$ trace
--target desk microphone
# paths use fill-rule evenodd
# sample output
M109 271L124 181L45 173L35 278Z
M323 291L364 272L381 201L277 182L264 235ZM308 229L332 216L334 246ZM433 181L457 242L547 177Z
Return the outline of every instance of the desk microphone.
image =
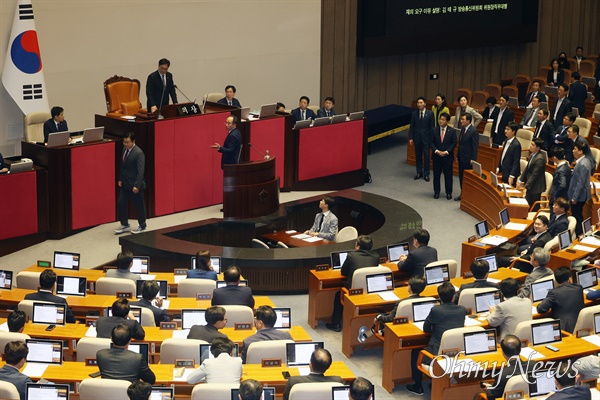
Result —
M196 99L192 100L189 99L184 92L180 89L179 89L177 85L174 85L174 88L178 90L188 101L189 102L190 102L194 104Z
M270 156L269 154L269 150L266 150L266 154L261 153L257 148L250 143L248 143L250 147L254 149L258 154L262 156L264 160L268 160L272 158Z
M163 85L163 92L162 90L160 105L158 109L158 115L157 119L161 120L164 119L164 116L162 116L161 111L163 101L164 97L164 93L166 88L166 73L165 76L165 85Z

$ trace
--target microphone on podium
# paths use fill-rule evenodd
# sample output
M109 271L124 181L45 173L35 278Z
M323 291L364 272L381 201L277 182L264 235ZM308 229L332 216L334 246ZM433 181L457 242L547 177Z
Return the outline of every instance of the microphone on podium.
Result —
M267 148L266 153L266 154L261 153L257 148L250 143L248 143L250 147L254 149L258 154L262 156L264 160L268 160L272 158L271 157L269 154L269 150Z

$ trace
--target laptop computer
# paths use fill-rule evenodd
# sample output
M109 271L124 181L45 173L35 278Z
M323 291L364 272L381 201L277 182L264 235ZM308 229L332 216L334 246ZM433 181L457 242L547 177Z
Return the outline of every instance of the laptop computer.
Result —
M66 316L66 304L50 303L42 303L34 302L33 305L32 322L35 324L62 325L65 325L66 321L65 314Z
M342 115L336 115L331 118L331 123L334 124L336 123L345 122L347 117L345 114L340 114Z
M409 242L401 242L403 243L392 244L387 246L387 258L389 262L399 262L401 255L409 255Z
M560 251L561 250L563 250L570 246L572 242L571 234L570 234L569 230L566 230L558 234Z
M33 161L29 160L30 161L25 161L21 160L20 162L10 164L9 167L11 174L15 173L31 171L33 168Z
M368 294L390 291L394 291L394 284L393 275L391 271L382 273L366 275L366 286Z
M145 360L146 364L148 364L149 354L149 347L150 349L149 343L135 342L130 342L128 346L128 350L142 355L142 356ZM114 343L110 343L110 348L114 348Z
M155 280L159 285L159 292L157 296L167 300L168 297L168 281L166 280ZM136 290L137 296L136 294L137 299L142 298L142 286L145 281L140 279L136 281Z
M54 268L74 270L79 270L80 264L80 253L74 253L59 251L54 251L54 259L53 264Z
M130 272L137 274L149 274L150 272L150 261L149 256L134 256L132 260L132 266L131 264Z
M308 366L310 362L311 354L318 348L324 348L324 342L300 342L296 343L286 343L286 363L288 367Z
M46 383L48 384L36 383L27 383L26 388L26 399L47 400L69 400L69 384L54 384Z
M103 126L101 127L97 127L85 129L83 132L83 143L89 143L94 142L103 141L104 128Z
M542 300L546 298L548 291L554 288L554 279L550 279L544 281L532 283L530 288L532 300L534 303Z
M508 208L504 208L499 212L499 216L502 226L504 226L510 223L510 218Z
M492 305L497 305L501 303L502 299L502 295L500 289L495 291L475 294L474 296L475 300L476 310L475 310L477 314L482 313L489 312L489 307Z
M305 128L309 128L311 126L312 120L308 119L309 120L305 120L297 121L292 129L296 130Z
M152 387L150 398L150 400L171 400L175 399L174 390L176 390L172 387Z
M479 137L479 145L482 145L486 146L491 147L492 145L491 137L483 134L480 134Z
M495 272L498 270L497 259L497 255L495 254L488 254L490 255L480 256L475 258L476 261L480 260L487 261L489 265L490 269L489 270L490 273Z
M435 284L436 285L441 284L450 280L449 275L449 267L447 263L443 265L431 266L425 267L424 272L426 280L426 284L429 285Z
M278 307L273 309L278 317L274 326L275 329L290 329L292 325L291 324L291 308L286 308Z
M364 118L364 111L357 111L359 112L354 112L350 113L349 117L350 121L359 120Z
M473 161L471 165L472 165L474 173L478 176L481 177L482 175L482 167L480 163Z
M276 392L275 387L263 387L261 400L275 400L276 398ZM239 400L239 389L235 388L231 388L231 400ZM346 396L345 400L349 398Z
M487 223L487 219L482 221L475 224L475 230L477 238L480 239L489 235L489 231Z
M62 340L36 339L26 339L26 343L29 350L26 360L29 363L38 363L58 365L62 365Z
M276 115L277 105L276 103L272 103L274 104L269 104L261 105L259 116L259 118L263 118L268 117L275 115Z
M554 86L545 86L545 90L544 90L547 95L551 95L556 96L558 95L558 87Z
M499 188L499 184L498 177L494 172L490 172L491 180L493 186L497 188Z
M584 83L589 87L590 87L594 88L596 85L596 79L592 76L582 76L581 79L582 83Z
M596 270L597 269L593 267L580 271L576 272L576 276L577 282L582 286L584 290L594 287L598 284L598 280Z
M554 372L548 369L549 370L543 370L532 372L529 375L527 380L529 388L529 394L530 398L536 396L541 396L549 394L551 392L555 392L559 389L556 386L554 376Z
M142 311L141 307L130 307L130 311L139 324L141 325L142 321ZM107 317L111 317L113 316L112 312L112 308L113 307L109 306L106 311L106 315Z
M63 132L51 133L50 133L48 137L47 147L50 148L54 147L67 146L69 142L70 136L70 132L66 131Z
M594 314L594 330L595 334L600 334L600 312Z
M216 284L216 288L221 288L227 286L226 282L223 280L218 280ZM238 287L239 286L248 286L248 281L246 280L240 280Z
M221 264L221 257L219 256L211 256L210 259L213 270L218 274L220 274L221 270L220 266ZM191 269L196 269L196 256L192 256L191 259Z
M56 289L57 295L76 296L86 296L87 288L87 278L85 277L61 276L57 276Z
M496 333L495 329L488 329L488 330L472 332L466 332L463 334L465 353L466 357L467 356L484 353L493 352L497 351L496 342Z
M341 269L342 266L348 255L349 251L340 251L338 252L331 252L330 254L331 262L332 270Z
M518 102L518 98L514 97L509 97L508 104L509 106L516 107L518 108L519 106Z
M559 319L554 319L556 320L551 321L535 323L531 325L532 333L532 342L533 346L541 345L554 342L558 342L562 341L561 324Z
M13 289L12 288L13 271L4 270L0 270L0 289L9 290ZM0 349L1 352L4 349Z
M541 102L539 108L541 109L539 110L544 110L548 111L549 109L548 107L548 103L546 102Z
M575 115L573 116L578 117L580 116L579 111L580 110L576 107L572 107L571 110L571 112Z
M593 234L592 222L591 217L589 217L582 221L582 228L583 234L584 236L588 236Z
M331 123L331 121L330 117L322 117L320 118L316 118L313 122L313 127L325 125L327 125Z
M413 318L413 322L420 322L425 321L431 310L434 306L439 304L439 300L428 300L424 301L412 302Z
M214 357L212 353L210 352L211 346L211 344L199 344L200 360L201 364L204 360L209 359L213 359ZM239 357L239 345L238 343L234 343L234 345L232 357Z
M182 330L191 329L192 326L197 325L203 326L207 324L205 317L206 309L182 309L181 319L182 319Z
M250 107L242 107L241 110L241 119L244 120L248 120L250 115Z

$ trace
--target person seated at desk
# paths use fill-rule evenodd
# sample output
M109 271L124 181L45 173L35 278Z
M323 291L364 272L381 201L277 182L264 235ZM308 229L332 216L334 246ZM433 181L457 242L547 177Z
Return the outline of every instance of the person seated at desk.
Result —
M496 170L496 174L501 173L502 175L502 181L512 186L516 183L516 179L520 174L520 168L521 146L519 141L515 137L519 126L514 122L510 122L505 128L504 132L506 139L501 146L503 146L500 159Z
M497 100L494 96L491 96L486 99L486 107L483 112L482 115L482 120L487 122L489 120L495 120L499 112L499 107L496 106Z
M231 85L227 85L225 88L225 97L221 99L218 100L217 103L238 107L238 108L242 108L241 104L240 103L234 96L235 96L236 90L235 86Z
M336 113L334 109L334 106L335 102L333 97L326 97L323 107L319 109L317 113L317 117L321 118L322 117L332 117L336 115Z
M281 102L277 102L276 105L276 110L277 112L281 112L285 113L285 104Z
M243 363L245 363L248 349L252 343L268 340L293 340L288 331L275 329L274 327L277 320L277 315L271 306L264 305L258 307L255 313L254 323L257 330L255 334L248 337L243 341L243 347L241 355Z
M538 314L542 314L552 310L552 318L561 320L561 328L569 333L573 333L579 313L584 306L583 293L583 289L581 285L572 283L572 272L569 267L563 266L558 268L554 272L554 276L558 286L548 291L546 297L537 307Z
M0 173L4 173L8 172L8 166L4 161L2 154L1 152L0 154Z
M25 342L21 341L14 341L12 342L8 342L3 350L4 354L4 359L6 363L0 370L0 381L8 382L13 384L19 393L20 400L26 400L26 389L28 383L34 383L30 377L20 372L21 368L25 365L29 350Z
M187 271L187 278L204 279L209 279L217 282L218 275L213 269L211 261L211 255L209 251L205 250L200 250L202 251L198 251L195 257L196 263L196 268Z
M127 393L129 400L149 400L152 393L152 386L148 383L141 381L135 381L127 388Z
M455 302L457 305L459 300L461 291L466 289L483 288L489 288L500 289L500 286L496 283L487 281L488 276L490 267L488 262L484 260L474 260L470 266L470 270L473 275L474 279L475 278L474 282L462 284L459 289L455 296Z
M500 343L503 356L506 361L499 374L495 375L494 384L488 384L484 383L484 390L488 400L503 399L504 391L506 384L511 377L518 375L526 369L519 357L522 345L520 340L517 336L510 334L503 338Z
M585 385L576 385L577 377L577 373L578 369L577 366L568 362L560 362L554 372L554 379L556 387L558 390L545 399L550 400L591 400L592 396L590 388Z
M552 270L545 267L550 259L550 253L542 247L537 247L532 252L530 259L530 263L532 267L532 271L526 278L523 287L519 291L518 296L522 298L531 296L531 284L540 279L554 274Z
M463 306L454 304L455 292L454 286L449 282L445 282L436 288L442 305L433 306L423 325L424 333L432 333L428 346L425 350L434 355L438 354L442 336L446 330L455 328L464 327L465 318L467 314L467 309ZM411 353L411 360L412 378L415 383L407 385L405 389L414 394L423 395L422 380L422 373L418 368L417 361L421 348L414 348ZM432 361L427 357L423 357L423 363L427 364Z
M333 241L338 232L338 218L331 211L331 209L335 203L334 199L331 197L326 195L320 200L319 205L321 212L316 214L313 226L308 230L303 233L305 234L322 238L328 240Z
M355 251L349 252L341 268L341 275L347 278L343 286L349 290L352 286L352 280L355 272L361 268L379 266L379 254L371 250L373 245L372 239L366 235L362 235L357 238L355 245ZM332 311L331 323L326 323L326 328L340 333L341 329L340 321L341 323L343 312L343 306L340 301L342 291L337 291L334 297L333 312Z
M51 108L51 116L52 118L46 121L43 126L44 139L44 143L47 143L49 134L58 132L69 131L68 127L67 122L64 117L64 108L57 106Z
M415 249L407 255L401 255L397 264L400 271L411 274L411 276L424 276L424 270L425 266L432 262L438 261L437 251L435 248L428 246L430 235L428 231L424 229L418 229L413 234L413 245Z
M333 382L344 383L340 376L325 376L324 374L332 364L332 356L328 350L321 348L317 348L312 354L309 364L310 374L305 376L293 376L288 379L283 395L283 400L288 400L291 389L295 384L304 383Z
M227 335L223 334L217 330L222 329L226 326L227 321L226 316L226 311L224 307L216 306L212 306L206 310L205 317L207 324L205 325L193 325L187 337L189 339L195 339L207 341L208 343L212 343L217 338L221 338L228 339Z
M517 326L520 322L532 320L532 301L528 298L521 298L517 296L519 284L514 278L507 278L500 282L500 287L504 300L498 305L489 307L489 313L487 320L491 327L497 327L500 340L510 335L514 334Z
M75 318L65 298L57 296L53 294L56 282L56 273L50 269L46 269L41 273L39 278L40 288L38 292L25 295L24 299L26 300L41 301L62 304L66 304L66 323L75 323Z
M539 214L535 220L533 226L534 232L522 241L518 249L518 255L513 257L503 256L498 257L498 265L502 267L508 267L517 257L528 261L526 262L520 261L516 263L514 267L525 273L532 273L532 267L529 261L533 252L536 248L543 248L548 241L552 239L551 235L548 231L549 220L545 215Z
M206 358L197 369L190 373L187 379L187 384L195 384L200 382L213 383L232 383L237 384L241 381L243 367L242 366L242 360L238 357L232 357L234 347L234 343L227 338L215 338L210 347L210 351L214 358Z
M7 321L9 332L22 333L25 325L27 321L27 317L24 311L16 310L9 314Z
M171 319L165 310L161 309L163 302L162 298L158 297L157 296L160 290L159 284L154 280L146 280L142 285L142 299L136 302L131 303L132 306L139 306L149 308L153 312L156 326L159 327L161 322L170 322Z
M401 299L397 302L393 309L389 313L385 313L379 314L375 317L374 322L375 324L378 320L382 324L381 329L379 333L383 335L384 333L384 324L389 322L393 322L397 312L398 307L402 301L412 299L420 298L423 291L427 285L424 276L415 275L410 278L408 282L408 291L409 295L407 298Z
M112 305L112 317L99 317L96 323L96 337L101 338L110 338L113 328L121 324L130 328L132 338L139 340L143 340L145 337L145 332L143 328L131 313L128 299L124 298L118 298Z
M118 254L116 261L117 269L109 269L106 273L106 277L114 278L129 279L135 282L141 277L137 274L130 272L130 269L132 265L133 258L133 254L129 251L125 251Z
M560 233L568 229L569 220L566 213L570 210L570 204L566 198L567 197L558 197L554 200L552 210L552 214L550 218L548 228L548 232L554 237ZM570 178L569 181L570 184Z
M358 377L350 383L349 400L371 400L374 393L374 388L372 383L367 379L363 377Z
M111 331L111 339L113 347L99 350L96 355L96 359L101 375L102 379L113 379L126 380L132 382L142 380L151 384L155 383L155 375L148 365L145 359L142 355L129 350L128 347L132 338L129 327L120 323Z
M545 93L541 91L540 92L541 82L538 80L534 80L531 85L531 90L526 96L526 102L525 104L529 109L534 98L538 98L540 103L543 102L547 102L547 98Z
M246 379L240 384L239 389L238 400L263 400L262 393L263 390L261 382L257 381L253 379Z
M224 279L226 283L225 287L218 288L214 289L211 301L211 306L222 305L243 305L254 309L255 301L253 297L251 288L243 286L239 286L241 274L241 270L236 266L229 266L224 273Z
M292 119L292 125L295 125L296 122L309 119L312 120L316 118L314 111L308 108L309 102L310 104L310 99L306 96L301 96L299 102L299 107L291 111Z

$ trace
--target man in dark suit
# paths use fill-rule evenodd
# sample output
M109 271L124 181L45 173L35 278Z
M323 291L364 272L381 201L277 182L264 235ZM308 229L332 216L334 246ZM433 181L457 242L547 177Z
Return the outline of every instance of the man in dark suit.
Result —
M587 98L587 86L579 80L582 78L579 72L573 72L572 77L573 81L569 88L568 94L568 98L571 102L571 107L577 108L580 116L583 117L585 113L585 102Z
M437 127L433 128L430 146L433 153L433 176L434 198L438 200L440 192L440 178L442 171L444 175L445 188L447 201L452 199L453 183L453 177L452 173L453 169L454 154L454 150L457 144L457 134L456 130L448 126L450 115L444 112L440 115Z
M68 131L68 127L67 122L64 118L64 108L57 106L51 108L51 116L52 118L44 122L43 128L44 138L44 143L47 143L49 134L53 133L62 132Z
M129 350L128 347L131 340L131 330L126 326L121 324L112 329L111 338L113 344L113 348L99 350L96 355L98 365L102 379L113 379L126 380L132 382L142 380L151 384L155 383L155 375L148 365L146 360L142 355Z
M337 217L333 213L331 210L336 201L331 197L326 195L319 201L319 207L322 211L316 214L312 227L304 232L304 234L322 238L328 240L333 241L338 232L338 228L339 222Z
M526 191L525 197L529 205L532 206L535 202L540 200L541 194L546 190L545 167L545 162L544 157L540 151L545 141L541 138L537 138L531 141L530 148L531 155L530 156L526 167L524 171L518 179L518 187L523 187Z
M170 60L163 58L158 61L158 69L148 76L146 84L147 108L149 112L155 113L160 108L165 105L169 104L169 95L175 105L178 102L173 79L173 75L168 70L170 66Z
M112 305L112 317L99 317L96 323L97 338L110 338L113 328L120 324L127 326L130 329L132 338L139 340L143 340L145 337L145 331L135 318L130 312L130 308L129 301L125 298L118 298Z
M542 314L552 310L552 318L556 319L560 319L562 329L572 334L579 314L584 305L583 289L581 285L572 283L572 273L569 267L563 266L558 268L554 272L554 276L558 286L548 292L546 297L537 307L538 314Z
M572 124L567 130L567 136L570 141L570 153L571 157L564 157L571 163L575 162L575 157L573 154L573 148L577 142L579 144L588 143L586 139L578 134L580 129L578 125ZM589 154L589 158L592 163L592 174L595 169L595 161L591 155L591 151Z
M554 127L551 122L548 121L549 112L546 110L539 109L537 113L537 120L533 137L533 139L540 138L544 139L544 144L542 149L549 151L553 146L553 142L554 138L553 134L554 130Z
M556 130L562 122L565 115L571 112L571 101L567 98L568 90L568 86L565 84L560 84L557 90L558 92L558 97L555 99L553 107L550 113L553 124Z
M568 193L568 199L570 200L572 211L572 215L577 220L576 229L575 229L577 236L581 235L583 232L582 224L583 220L583 208L587 202L591 200L590 185L590 178L593 171L592 163L589 158L585 156L585 152L589 152L589 146L587 142L579 142L574 144L573 153L576 159L576 165L573 170Z
M323 104L323 107L319 109L317 113L317 117L321 118L322 117L332 117L336 115L336 113L334 107L335 102L333 97L326 97L326 98Z
M324 374L330 366L332 362L331 354L325 349L321 348L317 348L311 356L309 366L310 370L310 374L305 376L293 376L288 379L283 395L283 400L288 400L290 392L293 386L298 383L336 382L343 383L342 379L338 376L325 376Z
M222 147L218 142L209 147L218 149L218 152L222 153L221 163L221 167L223 170L223 165L238 164L240 160L241 146L241 134L237 127L238 118L231 114L226 120L225 124L228 134Z
M373 240L368 236L362 235L357 238L355 245L355 251L349 252L341 268L341 275L346 278L344 287L348 289L352 288L352 280L355 272L361 268L379 266L379 254L371 250L373 245ZM337 332L341 332L340 320L341 322L343 311L343 306L340 301L342 291L337 291L334 297L333 310L331 319L331 323L326 323L327 328Z
M553 150L553 161L556 166L553 178L552 185L549 196L550 204L554 205L554 200L560 197L563 198L568 198L568 189L570 184L571 174L571 170L568 163L565 159L564 149L558 147Z
M292 125L299 121L310 119L311 120L316 118L315 112L307 108L311 100L306 96L301 96L299 102L299 107L291 111L292 119Z
M160 322L170 322L171 319L165 310L161 309L163 302L162 298L157 296L160 289L159 284L154 280L146 280L142 285L142 298L137 302L130 303L133 306L137 306L149 308L153 313L156 326L160 326Z
M210 344L216 338L220 337L221 338L227 339L227 336L217 330L224 328L227 322L226 318L226 312L225 308L218 306L212 306L206 310L205 317L207 324L205 325L193 325L187 337L189 339L197 339L206 341Z
M487 281L488 276L490 267L488 262L484 260L476 260L471 263L470 268L471 273L473 274L474 280L473 282L462 284L454 297L455 298L455 302L457 305L459 300L461 291L466 289L487 288L500 289L500 286L496 283Z
M236 266L229 266L224 273L224 279L226 283L225 287L214 289L211 304L212 306L221 305L244 305L254 309L255 301L252 294L252 291L249 287L239 286L241 273L239 268Z
M21 341L15 341L11 342L8 342L3 350L6 363L0 370L0 381L8 382L13 384L19 393L20 400L26 400L26 388L28 383L34 383L32 379L26 375L20 372L20 370L25 364L29 350L25 342Z
M498 165L496 169L496 174L501 173L503 182L508 184L514 186L516 178L519 176L520 170L521 144L515 137L518 127L517 123L511 122L506 126L505 131L506 140L505 140Z
M409 144L414 146L416 161L416 174L414 178L416 181L424 176L425 181L429 181L430 163L430 142L431 132L434 127L434 117L431 111L426 109L426 101L424 97L417 98L417 105L418 109L412 113L409 132Z
M414 275L409 279L408 286L408 291L409 295L407 298L401 299L397 302L393 309L388 313L382 314L378 314L373 322L379 321L383 323L393 322L397 312L398 307L402 301L409 299L421 298L420 294L422 293L426 286L426 281L424 277L418 275Z
M485 387L484 389L488 400L502 399L504 394L504 389L509 379L513 376L518 375L525 370L519 357L521 349L521 342L519 338L513 334L509 334L500 342L503 356L507 362L503 367L498 375L496 375L493 384L484 383Z
M462 191L462 186L464 171L472 168L472 162L477 160L479 138L479 134L475 127L471 126L472 117L470 113L463 113L460 117L461 130L458 139L459 148L458 151L459 180L460 186ZM461 195L453 199L456 201L461 201Z
M433 355L438 355L442 336L445 331L456 328L463 327L467 311L465 307L454 304L455 290L454 286L450 282L446 282L438 286L437 291L442 304L432 308L424 323L423 329L425 333L431 333L429 344L426 350ZM415 383L406 387L409 392L420 395L423 395L422 380L422 374L417 365L417 359L421 349L412 349L411 356L412 377Z
M424 276L424 269L427 264L438 260L437 251L435 248L428 246L430 235L428 231L424 229L418 229L413 234L413 243L414 249L407 255L401 255L398 263L398 267L400 271L411 274L411 276Z
M146 231L146 214L143 194L143 190L146 189L146 183L144 179L145 163L145 156L143 152L139 147L135 145L135 132L127 132L123 139L123 151L122 160L118 185L120 189L117 204L117 211L121 226L114 231L117 235L131 230L128 219L128 205L131 198L135 208L138 220L138 227L131 232L134 234L141 233Z
M526 128L527 127L535 127L537 123L538 119L538 112L540 108L540 102L539 97L534 97L531 103L530 102L530 107L526 108L525 113L521 122L521 125Z
M545 399L550 400L591 400L592 396L590 388L586 384L578 385L577 381L578 370L575 365L568 362L559 362L554 374L554 379L556 387L558 390Z
M255 313L254 323L257 330L255 334L248 337L243 341L243 348L241 354L242 361L245 363L249 346L253 343L268 340L293 340L293 339L287 330L279 330L274 328L277 320L277 315L271 306L264 305L258 307Z
M499 107L496 106L497 100L495 97L491 96L486 99L486 103L487 107L483 110L482 117L483 121L487 122L490 119L495 120L499 112Z
M573 125L576 118L573 113L569 112L563 118L563 124L556 129L554 133L554 142L557 146L562 147L565 151L565 157L571 164L574 160L574 157L572 153L574 143L569 137L568 129Z
M498 265L504 267L508 267L517 257L526 260L530 260L534 250L537 248L543 248L548 241L552 239L551 235L548 231L549 220L545 215L539 214L534 222L533 227L534 232L523 240L520 244L517 252L519 256L508 257L510 256L500 256L498 259ZM525 273L531 273L533 266L528 262L518 261L514 267Z
M27 317L24 311L15 310L9 314L7 320L8 332L23 333L24 327L27 321Z
M531 91L526 95L526 99L525 106L529 106L535 97L538 97L540 102L547 102L547 98L544 92L541 92L540 89L541 84L539 80L534 80L531 85Z
M41 273L39 278L40 288L38 292L25 295L24 300L42 301L66 305L66 323L74 323L76 322L73 314L67 303L66 299L53 294L56 282L56 273L51 269L46 269Z
M233 106L240 108L242 108L242 107L239 101L234 97L236 92L236 90L235 86L231 85L227 85L225 88L225 97L217 101L218 103Z
M567 213L570 208L570 204L566 197L558 197L554 199L552 210L552 213L548 227L548 232L554 237L560 233L568 229L568 220ZM568 192L567 195L568 198Z
M500 146L505 140L505 129L509 122L514 121L514 114L512 110L508 107L509 95L502 94L499 98L499 104L500 108L497 116L493 123L491 135L494 143Z

